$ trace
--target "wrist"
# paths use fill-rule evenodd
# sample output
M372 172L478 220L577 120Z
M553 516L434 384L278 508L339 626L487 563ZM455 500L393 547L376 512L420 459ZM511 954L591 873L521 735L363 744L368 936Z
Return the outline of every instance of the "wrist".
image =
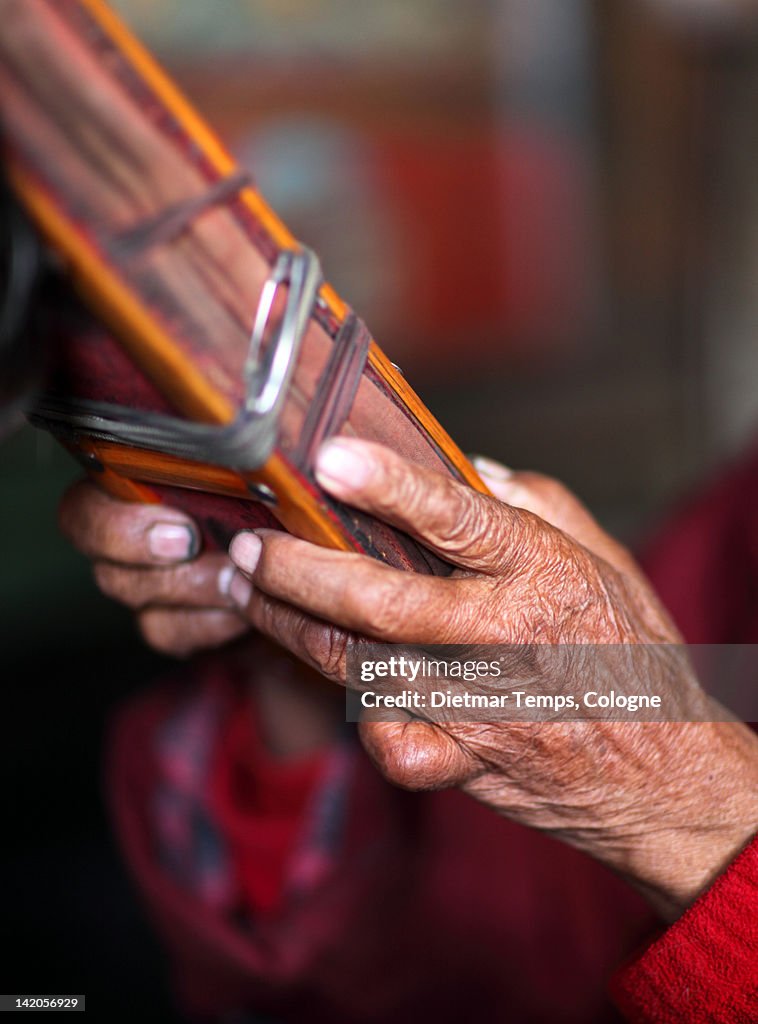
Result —
M653 809L640 832L620 845L617 863L613 865L644 893L662 916L673 921L706 890L752 839L758 829L758 737L740 722L682 724L689 731L679 737L679 744L689 752L674 769L663 790L663 800L651 802Z

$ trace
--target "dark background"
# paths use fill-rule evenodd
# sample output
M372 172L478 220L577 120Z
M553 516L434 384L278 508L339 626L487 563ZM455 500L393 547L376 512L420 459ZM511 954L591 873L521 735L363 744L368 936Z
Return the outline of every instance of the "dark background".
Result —
M142 914L118 855L107 821L102 778L104 731L115 704L162 672L164 664L141 643L127 613L100 598L93 586L88 565L62 542L55 525L55 504L65 485L79 474L76 465L47 437L27 429L2 447L3 500L0 512L2 571L3 742L0 746L3 837L1 852L3 959L0 981L4 992L35 994L86 994L92 1013L107 1005L107 1019L134 1019L155 1009L163 1020L172 1017L161 950Z

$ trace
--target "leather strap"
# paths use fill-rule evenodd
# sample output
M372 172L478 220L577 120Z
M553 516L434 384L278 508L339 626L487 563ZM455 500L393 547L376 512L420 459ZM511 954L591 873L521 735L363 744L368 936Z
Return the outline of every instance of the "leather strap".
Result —
M344 322L337 335L327 364L318 382L314 396L303 424L297 447L292 458L295 465L303 472L310 474L316 453L322 442L340 430L351 411L368 355L371 337L365 325L352 311Z
M193 221L213 207L224 204L234 198L241 189L252 184L251 175L245 171L240 171L215 182L202 194L172 205L153 217L147 219L117 237L111 247L111 254L116 262L127 262L138 257L158 245L166 244L181 236L191 225Z

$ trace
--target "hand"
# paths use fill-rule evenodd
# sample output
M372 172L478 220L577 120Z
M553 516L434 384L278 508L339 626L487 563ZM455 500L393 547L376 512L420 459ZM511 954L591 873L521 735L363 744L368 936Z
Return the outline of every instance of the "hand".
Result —
M142 505L113 500L92 483L80 482L69 489L62 502L59 515L61 529L78 550L93 560L96 582L104 593L135 610L139 627L146 641L159 652L183 658L196 651L219 646L248 632L249 627L227 592L235 570L225 553L199 553L199 532L193 521L179 511L159 505Z
M681 641L630 555L602 531L577 501L556 482L485 465L487 483L500 499L483 496L436 473L412 465L379 446L340 438L321 449L317 470L319 481L331 494L402 529L458 568L446 579L399 572L360 555L325 550L273 530L237 535L229 552L240 570L229 590L252 623L332 679L344 682L346 649L354 634L400 643L631 644L629 689L676 671L675 688L696 695L699 691L685 659L667 659L663 645ZM387 778L416 790L457 785L504 815L552 833L594 855L643 888L665 913L674 914L689 903L749 838L758 822L758 740L740 723L553 722L549 723L435 723L403 715L403 721L361 724L363 743Z

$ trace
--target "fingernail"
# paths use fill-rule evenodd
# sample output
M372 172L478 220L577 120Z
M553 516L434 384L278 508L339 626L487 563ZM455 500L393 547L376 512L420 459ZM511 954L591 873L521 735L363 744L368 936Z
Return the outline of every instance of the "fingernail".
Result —
M472 458L472 463L481 476L488 477L493 480L504 481L510 480L513 475L513 471L504 465L484 456L477 455Z
M197 541L194 533L189 526L172 523L157 523L149 531L148 536L149 548L153 555L166 561L176 561L185 560L193 557L197 550Z
M229 565L220 570L217 583L219 592L221 596L226 597L230 596L230 586L236 571L233 565Z
M341 440L330 440L322 446L317 456L315 472L317 480L328 489L335 484L340 488L352 490L360 487L367 483L374 471L374 461L362 451L357 451L349 441Z
M262 540L254 533L248 531L237 534L233 539L229 551L229 555L238 567L247 574L252 574L257 566L262 548Z
M228 594L232 601L240 608L246 608L249 604L253 588L251 583L245 576L238 572L233 572L229 585Z

